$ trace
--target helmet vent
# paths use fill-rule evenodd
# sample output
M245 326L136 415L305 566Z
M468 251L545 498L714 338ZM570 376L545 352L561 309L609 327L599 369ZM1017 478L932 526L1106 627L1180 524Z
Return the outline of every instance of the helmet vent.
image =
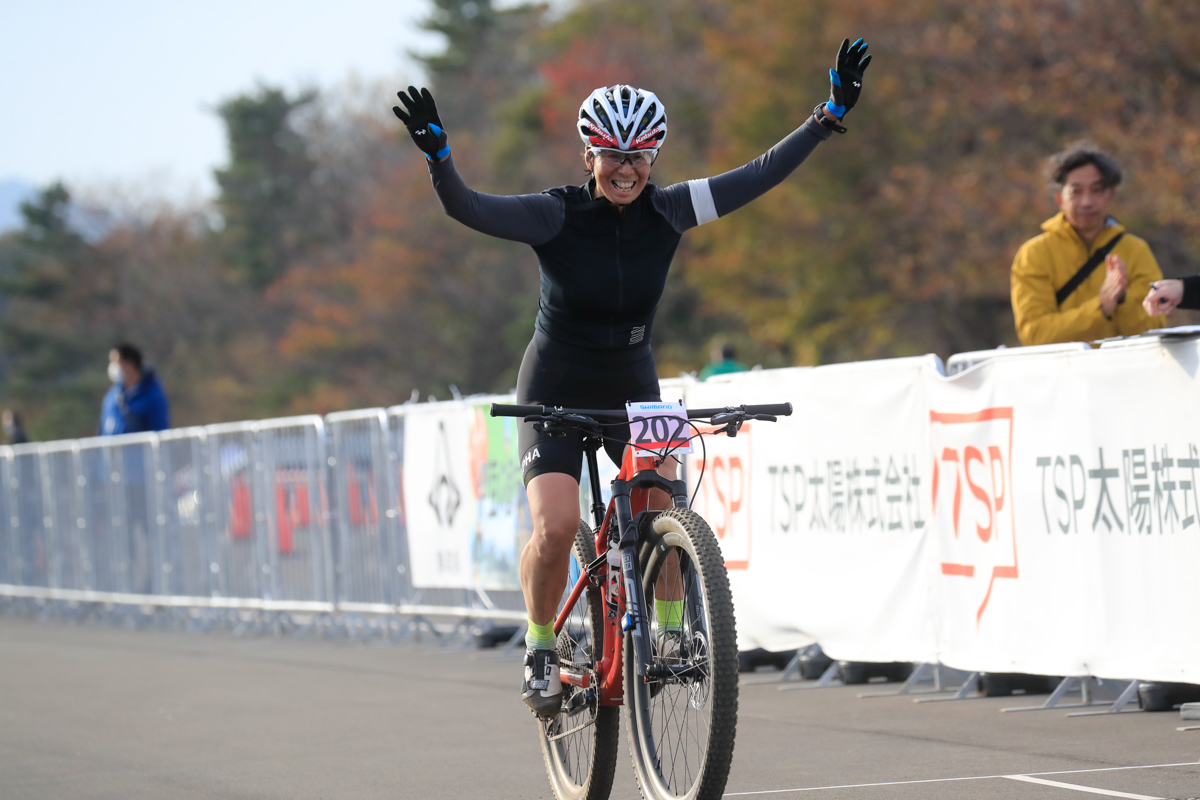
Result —
M625 150L658 149L665 139L667 124L665 110L660 100L652 92L627 85L615 85L596 89L584 101L579 110L579 133L586 145Z

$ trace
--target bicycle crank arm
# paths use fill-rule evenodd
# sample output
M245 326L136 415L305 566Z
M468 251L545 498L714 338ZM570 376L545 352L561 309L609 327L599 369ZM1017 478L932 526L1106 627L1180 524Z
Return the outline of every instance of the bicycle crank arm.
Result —
M592 683L592 674L588 672L583 673L575 672L560 668L560 678L563 683L579 687L583 689L589 689Z

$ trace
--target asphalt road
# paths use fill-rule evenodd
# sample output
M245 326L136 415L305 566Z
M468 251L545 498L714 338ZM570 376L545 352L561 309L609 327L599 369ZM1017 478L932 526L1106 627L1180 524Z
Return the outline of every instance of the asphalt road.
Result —
M123 800L213 798L550 798L533 721L517 697L519 663L484 654L435 652L429 645L372 646L353 643L108 628L0 617L0 798L119 798ZM743 686L736 753L727 796L787 800L958 800L1065 800L1101 797L1200 798L1200 733L1177 732L1178 713L1130 713L1105 717L1067 718L1061 710L1002 715L1002 707L1027 704L1029 699L1000 698L916 705L907 697L858 699L854 688L779 692L775 686ZM639 797L627 756L619 761L613 799Z

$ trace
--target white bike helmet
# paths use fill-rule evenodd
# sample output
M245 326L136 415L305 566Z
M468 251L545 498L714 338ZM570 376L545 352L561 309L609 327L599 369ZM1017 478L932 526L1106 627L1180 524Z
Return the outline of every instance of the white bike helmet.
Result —
M582 103L579 111L578 128L581 137L586 146L626 151L641 150L658 150L665 139L667 128L667 121L663 104L653 92L626 85L596 88Z

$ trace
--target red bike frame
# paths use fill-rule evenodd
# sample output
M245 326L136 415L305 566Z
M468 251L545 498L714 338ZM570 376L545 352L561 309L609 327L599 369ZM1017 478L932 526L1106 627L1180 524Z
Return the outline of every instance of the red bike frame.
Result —
M605 609L605 617L596 672L599 683L600 705L617 706L624 704L623 679L623 634L621 622L626 612L625 586L618 569L608 561L610 531L616 523L615 502L615 498L609 500L602 522L595 535L596 552L604 559L595 575L589 574L586 564L554 624L556 637L562 629L583 592L597 579ZM618 480L632 480L637 472L656 469L655 456L634 456L635 448L631 446L626 449ZM589 689L592 675L563 669L560 676L563 682L585 689ZM632 489L630 500L631 509L634 514L646 509L650 489ZM593 453L588 466L594 475L595 463ZM593 481L593 487L599 484Z

